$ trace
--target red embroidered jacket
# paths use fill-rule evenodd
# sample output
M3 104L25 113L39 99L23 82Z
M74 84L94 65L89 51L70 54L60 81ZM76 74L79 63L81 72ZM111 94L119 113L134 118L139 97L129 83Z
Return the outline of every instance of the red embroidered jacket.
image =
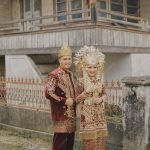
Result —
M50 100L51 106L51 113L53 122L53 126L54 132L63 132L61 133L69 132L73 132L75 129L75 114L76 116L75 107L75 102L74 104L71 108L71 111L68 112L68 109L66 105L65 104L66 99L70 97L75 101L75 87L72 73L70 72L72 71L68 71L66 72L59 67L53 71L49 73L48 78L48 80L46 84L46 91L45 93L46 97ZM70 118L69 116L71 115L72 117Z

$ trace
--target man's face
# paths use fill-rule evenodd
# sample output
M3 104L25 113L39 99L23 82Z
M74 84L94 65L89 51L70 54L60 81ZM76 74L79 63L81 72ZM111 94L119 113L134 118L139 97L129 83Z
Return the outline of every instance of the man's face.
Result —
M60 67L65 70L70 68L72 63L72 56L63 56L59 58Z

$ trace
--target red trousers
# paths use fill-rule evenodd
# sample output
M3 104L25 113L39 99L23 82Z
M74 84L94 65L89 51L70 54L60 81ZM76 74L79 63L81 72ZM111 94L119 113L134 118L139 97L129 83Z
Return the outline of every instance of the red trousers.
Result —
M53 146L52 150L73 150L74 142L75 133L74 132L72 133L54 133L53 142Z

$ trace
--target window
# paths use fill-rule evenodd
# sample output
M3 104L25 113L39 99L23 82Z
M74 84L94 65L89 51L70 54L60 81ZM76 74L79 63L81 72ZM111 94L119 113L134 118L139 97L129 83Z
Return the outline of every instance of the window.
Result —
M139 15L139 0L133 0L135 1L131 0L127 0L127 15L138 17ZM133 23L139 22L137 20L129 19L127 20L130 22L135 22Z
M40 5L40 0L34 0L34 10L36 11L40 10L40 7L41 3Z
M107 5L106 0L97 0L97 5L98 9L106 10L107 9ZM106 13L102 12L100 12L99 11L98 16L102 17L106 17Z
M127 14L133 16L139 16L139 0L133 0L135 1L131 0L127 0Z
M58 16L57 19L58 21L65 20L67 20L69 18L74 19L78 18L82 18L82 13L78 13L78 12L76 13L74 12L82 10L83 6L82 7L83 0L57 0L55 1L56 7L56 13L59 14L60 14L59 18ZM63 14L61 15L61 13L68 13L66 12L70 13L72 12L74 13L70 16L64 15Z
M138 7L139 0L127 0L127 4L131 6Z
M31 4L30 0L25 0L25 12L29 12L31 9L30 3Z
M126 14L126 15L135 16L139 16L139 0L97 0L97 8L101 10L106 10L111 11L115 13ZM123 19L125 18L115 15L105 15L107 14L99 11L98 16L103 17L110 17L114 19L124 20Z
M73 12L77 11L82 10L82 0L72 0L71 3L71 11ZM82 13L77 13L72 15L72 19L81 18L82 18Z
M111 11L119 12L123 13L123 0L111 0Z
M57 14L59 14L67 12L66 0L57 0L56 5L56 10ZM64 20L68 19L67 18L66 15L61 15L63 16L59 16L58 19L59 21Z
M40 0L24 0L25 10L25 12L34 11L39 11L40 9L41 3L40 5Z
M118 13L123 13L124 12L123 5L123 0L111 0L111 6L110 4L111 8L111 11ZM120 17L115 15L111 15L111 18L121 20L123 20L123 17Z
M22 8L23 12L23 17L24 19L35 18L40 16L41 6L41 0L22 0L23 4L23 10ZM40 24L40 20L32 20L34 21L29 21L26 30L39 30L39 27L37 27L37 24ZM32 27L32 28L29 27L33 26ZM26 24L25 25L26 27Z
M97 0L97 4L98 8L103 9L107 10L106 9L106 0Z

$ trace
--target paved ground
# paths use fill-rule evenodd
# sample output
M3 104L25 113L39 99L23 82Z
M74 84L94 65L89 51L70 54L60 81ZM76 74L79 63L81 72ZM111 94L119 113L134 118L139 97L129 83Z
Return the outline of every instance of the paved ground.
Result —
M23 137L23 135L21 135L15 132L3 130L0 130L0 150L51 150L51 144L48 142L44 141L40 139L38 139L27 137Z

